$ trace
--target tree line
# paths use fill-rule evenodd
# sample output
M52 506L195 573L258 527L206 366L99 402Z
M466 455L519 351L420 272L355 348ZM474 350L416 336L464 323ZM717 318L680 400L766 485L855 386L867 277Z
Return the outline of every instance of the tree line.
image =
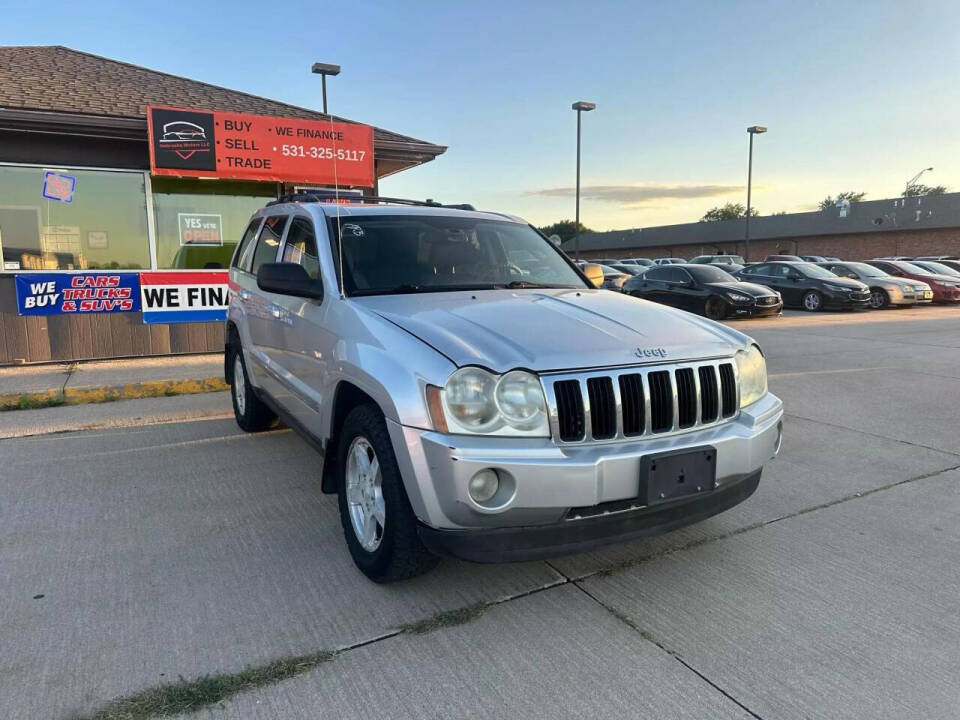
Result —
M740 202L729 202L722 205L711 208L701 217L700 222L711 222L727 220L742 219L746 218L746 207ZM564 242L573 239L577 233L576 224L574 220L562 220L555 223L537 228L548 237L556 234ZM866 196L867 192L845 191L833 196L828 194L818 205L820 210L827 210L845 199L851 203L862 201ZM906 197L941 195L948 192L948 188L942 185L930 186L920 183L908 185L900 195ZM579 233L584 234L594 232L580 222ZM759 211L752 207L750 211L750 217L760 217ZM787 211L777 211L771 215L786 215Z

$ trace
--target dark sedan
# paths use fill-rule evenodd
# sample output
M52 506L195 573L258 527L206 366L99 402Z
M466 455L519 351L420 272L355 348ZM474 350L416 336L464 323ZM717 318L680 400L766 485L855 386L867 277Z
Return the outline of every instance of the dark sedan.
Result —
M780 293L785 306L798 307L811 312L829 308L844 309L868 309L870 305L870 291L867 285L855 280L839 277L830 271L813 263L776 261L746 267L736 274L739 279L768 286Z
M714 320L719 320L728 317L740 317L776 315L782 311L782 301L776 292L765 286L740 281L722 269L712 265L699 265L688 264L653 267L642 275L629 279L623 288L624 293L703 315Z

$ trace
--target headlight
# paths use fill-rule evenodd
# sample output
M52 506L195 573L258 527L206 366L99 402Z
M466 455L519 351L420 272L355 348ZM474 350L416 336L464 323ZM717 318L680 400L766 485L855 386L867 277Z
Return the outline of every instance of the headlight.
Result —
M729 292L728 297L732 300L736 302L750 302L752 298L748 296L739 293L733 292Z
M499 376L477 367L466 367L453 372L443 389L428 387L428 400L435 427L439 430L459 434L479 434L542 437L550 437L545 398L538 377L526 371L515 370ZM439 408L430 396L431 392L440 394ZM438 411L443 417L437 417Z
M851 288L840 286L835 285L828 283L824 283L824 288L831 291L836 292L850 292Z
M740 392L740 403L741 409L757 401L767 393L767 375L764 357L756 345L751 345L748 349L738 351L735 357L739 372Z

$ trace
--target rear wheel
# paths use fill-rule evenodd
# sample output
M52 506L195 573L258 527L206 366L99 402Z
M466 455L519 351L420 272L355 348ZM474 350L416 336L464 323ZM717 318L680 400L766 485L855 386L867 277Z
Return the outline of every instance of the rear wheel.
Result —
M410 578L432 569L440 560L423 546L417 530L417 521L406 494L382 413L375 405L368 404L355 407L345 419L338 450L339 469L338 500L342 526L350 553L357 567L370 579L380 584Z
M804 294L802 301L802 306L805 311L816 312L822 310L823 306L823 300L822 296L819 292L811 290Z
M276 416L270 408L259 398L249 380L240 346L235 344L230 346L231 360L231 395L236 421L241 428L248 432L255 432L267 429L277 420Z
M889 294L881 288L871 288L870 293L870 307L873 309L884 309L888 307L890 303Z
M704 314L707 318L718 321L723 319L727 316L728 310L728 305L723 299L717 296L712 296L705 301Z

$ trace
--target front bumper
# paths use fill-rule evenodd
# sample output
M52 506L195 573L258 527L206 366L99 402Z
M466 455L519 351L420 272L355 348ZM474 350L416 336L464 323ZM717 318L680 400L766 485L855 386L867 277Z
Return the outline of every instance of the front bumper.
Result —
M414 512L423 525L425 537L448 537L446 531L470 533L507 528L525 535L533 527L550 527L573 522L564 520L571 508L588 509L614 502L636 499L640 492L641 461L646 455L710 446L716 450L716 490L696 498L695 504L712 497L728 497L726 490L759 473L765 463L778 453L782 430L783 403L770 392L729 421L717 425L662 437L653 436L625 441L604 441L560 446L548 438L520 438L449 435L387 422L400 469ZM478 471L489 468L496 470L506 491L496 498L496 506L484 507L473 501L467 490L468 482ZM700 511L683 500L684 511L697 515ZM620 527L609 526L610 532L619 533ZM657 519L650 527L660 527Z
M782 313L783 307L782 301L778 300L774 305L760 305L755 303L749 304L730 303L730 313L732 317L766 317L778 315Z
M960 302L960 288L939 288L933 290L933 302L946 302L951 303Z
M829 291L825 291L822 293L824 301L824 307L832 309L870 309L870 295L868 291L865 296L855 296L849 293L845 293Z
M762 470L705 494L660 505L604 514L586 519L565 520L554 524L477 530L442 530L420 525L418 529L421 540L431 551L475 562L510 562L534 560L586 551L614 543L625 542L671 531L708 518L733 507L748 498L758 486Z

